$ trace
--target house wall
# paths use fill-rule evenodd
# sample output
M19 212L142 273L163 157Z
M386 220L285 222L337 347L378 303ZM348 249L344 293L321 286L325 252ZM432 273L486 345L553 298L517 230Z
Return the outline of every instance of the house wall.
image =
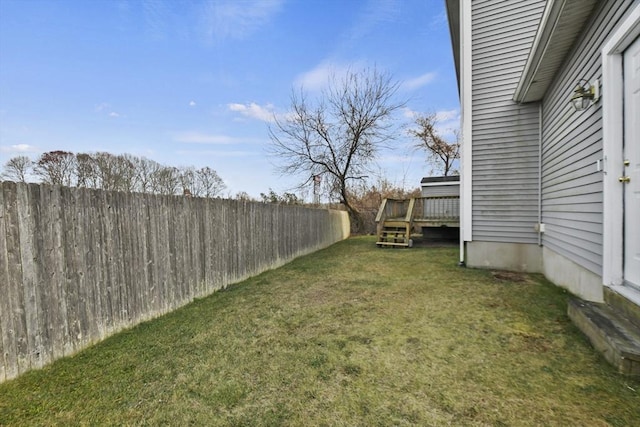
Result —
M533 228L538 221L538 204L539 108L537 104L517 104L512 99L533 42L545 4L543 0L471 1L472 37L471 69L472 129L472 241L468 245L468 265L475 266L473 252L484 247L480 242L499 242L511 244L528 244L537 246L538 235ZM532 264L524 258L515 262L519 266ZM529 250L519 251L525 255Z
M578 81L584 79L591 81L602 78L601 50L608 35L632 5L633 0L612 0L600 2L561 69L542 102L542 217L546 229L542 241L545 248L543 262L545 275L553 281L591 299L599 299L601 284L592 278L602 276L603 221L603 174L597 171L596 162L603 157L602 148L602 109L601 102L582 112L575 112L568 101ZM571 281L562 275L565 267L557 269L557 265L571 265L575 272ZM587 277L586 282L577 279ZM583 273L582 269L593 274Z
M422 197L446 196L460 196L460 185L458 181L454 183L431 185L422 185L421 192Z

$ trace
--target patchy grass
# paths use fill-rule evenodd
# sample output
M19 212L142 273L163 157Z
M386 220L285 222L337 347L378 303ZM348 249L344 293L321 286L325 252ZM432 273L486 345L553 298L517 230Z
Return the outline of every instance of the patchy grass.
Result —
M83 352L0 385L0 425L232 425L236 426L309 425L387 426L392 425L637 425L640 418L640 381L622 377L606 364L572 325L566 315L566 294L540 276L457 268L457 248L377 249L372 238L354 238L260 275L162 317L116 335Z

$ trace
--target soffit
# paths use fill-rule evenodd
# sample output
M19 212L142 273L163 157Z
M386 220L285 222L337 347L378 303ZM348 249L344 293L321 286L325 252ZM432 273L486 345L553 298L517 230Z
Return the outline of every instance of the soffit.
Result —
M446 9L452 46L454 61L458 84L458 90L460 87L460 17L460 0L446 0Z
M553 80L564 60L570 51L597 3L597 0L549 0L546 6L529 56L514 96L514 100L518 102L527 102L538 101L542 99Z

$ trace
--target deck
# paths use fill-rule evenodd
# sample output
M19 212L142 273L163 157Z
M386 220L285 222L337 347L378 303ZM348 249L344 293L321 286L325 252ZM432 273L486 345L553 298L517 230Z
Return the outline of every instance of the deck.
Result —
M459 227L460 215L459 196L431 196L406 199L383 199L376 218L378 239L377 246L401 246L408 247L412 246L411 235L414 228L433 227Z

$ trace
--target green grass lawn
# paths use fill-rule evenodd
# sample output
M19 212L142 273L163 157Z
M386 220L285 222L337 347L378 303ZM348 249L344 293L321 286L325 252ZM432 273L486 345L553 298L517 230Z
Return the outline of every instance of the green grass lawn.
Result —
M0 425L200 425L267 426L512 425L604 426L640 425L640 380L620 376L596 354L566 316L566 293L539 276L468 269L457 267L457 247L415 247L411 249L378 249L370 237L350 239L197 301L177 311L118 334L81 353L0 385Z

